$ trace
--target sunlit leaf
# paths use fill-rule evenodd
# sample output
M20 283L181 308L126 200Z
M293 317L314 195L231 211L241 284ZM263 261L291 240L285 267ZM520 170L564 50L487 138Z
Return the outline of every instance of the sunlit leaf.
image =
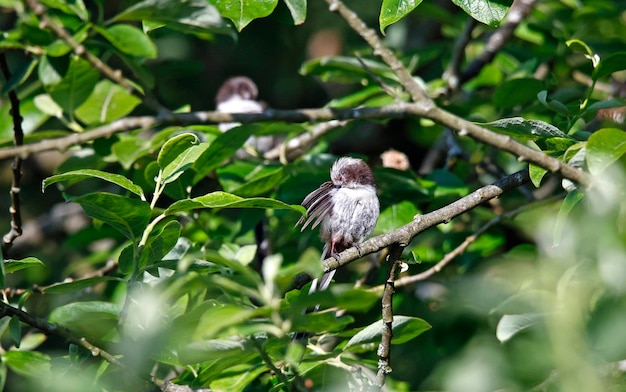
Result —
M97 277L81 279L69 282L64 282L55 284L42 288L42 292L46 294L67 294L76 292L87 288L103 282L116 281L120 281L120 279L116 277L110 276L101 276Z
M509 340L519 333L535 325L543 319L544 315L533 313L528 314L510 315L505 315L501 317L496 328L496 338L503 343Z
M148 36L141 30L133 26L126 24L116 24L105 28L96 27L96 31L104 37L116 48L122 52L134 56L150 58L156 58L157 54L157 50L156 46Z
M545 122L537 120L527 120L521 117L513 117L511 118L506 118L487 123L479 124L485 127L496 132L526 139L535 140L543 138L548 138L557 137L568 138L567 134L566 134L554 126Z
M597 131L592 134L589 139L586 146L586 159L589 169L592 174L599 174L605 170L608 166L622 157L626 152L626 132L622 130L614 128L606 128Z
M279 0L243 0L239 1L225 0L211 0L211 3L215 5L222 16L231 20L234 24L238 31L243 30L252 20L270 15L275 8Z
M25 257L27 258L16 260L12 259L8 259L4 260L4 269L6 273L12 273L26 268L37 267L45 267L44 263L40 260L34 257Z
M108 80L102 80L95 86L94 90L84 103L76 109L76 116L82 121L87 124L94 124L107 123L118 119L132 112L135 107L141 103L140 99L127 91L122 87Z
M143 189L124 176L117 174L91 169L82 169L55 175L44 179L42 187L43 192L49 185L64 181L75 182L87 178L98 178L117 185L139 196L143 196Z
M129 198L113 194L101 192L102 193L92 193L75 197L68 197L68 201L79 203L90 217L100 220L110 225L122 234L127 238L133 241L141 236L149 221L151 212L149 204L144 201Z
M100 73L85 60L76 56L72 56L69 67L62 80L58 83L47 87L47 90L50 96L57 104L63 108L65 112L72 115L74 111L89 97L100 77Z
M307 12L307 0L283 0L285 4L289 10L295 25L299 25L305 22Z
M171 215L179 212L202 208L255 208L278 209L290 209L300 213L304 213L304 207L297 205L290 205L278 200L257 197L253 198L244 198L231 194L217 191L191 199L178 201L171 205L165 212L166 215Z
M452 0L452 2L464 10L469 15L478 21L493 27L497 27L504 18L507 13L510 6L512 4L512 0Z
M394 315L392 325L393 335L392 344L400 344L413 339L432 327L427 322L419 318L399 315ZM379 320L361 330L349 340L345 347L346 350L353 346L365 344L373 342L379 342L382 336L383 322Z
M386 27L398 21L403 18L416 8L423 0L383 0L379 17L380 30L383 34Z
M186 33L203 34L212 33L227 34L231 34L231 29L223 20L219 12L215 6L204 0L173 1L167 0L145 0L133 5L119 14L115 18L116 21L141 21L145 20L165 24L169 27Z

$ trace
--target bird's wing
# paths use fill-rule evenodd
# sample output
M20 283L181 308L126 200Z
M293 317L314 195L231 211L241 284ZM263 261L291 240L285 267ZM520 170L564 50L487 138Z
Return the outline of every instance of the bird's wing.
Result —
M332 182L324 182L319 188L307 195L302 204L307 210L307 217L301 217L296 224L296 226L302 224L301 232L302 231L313 222L311 228L315 228L332 210L332 195L336 188Z

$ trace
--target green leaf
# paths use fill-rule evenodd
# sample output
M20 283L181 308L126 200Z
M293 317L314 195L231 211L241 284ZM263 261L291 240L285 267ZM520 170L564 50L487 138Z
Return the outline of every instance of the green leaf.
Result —
M210 0L217 8L221 15L231 20L234 24L238 31L242 31L252 20L270 15L275 8L279 0L241 0L237 1L229 0Z
M257 197L255 198L244 198L228 193L218 191L191 199L177 201L173 204L165 211L165 215L171 215L180 212L203 208L254 208L277 209L289 209L300 213L304 213L304 208L299 205L290 205L278 200Z
M595 68L592 76L594 80L597 80L608 76L616 72L621 71L626 69L626 52L618 52L601 59L597 67Z
M93 68L86 60L76 56L72 56L70 62L69 68L61 81L57 84L47 86L47 90L51 98L68 114L72 115L75 109L79 107L89 96L93 90L100 76L99 72Z
M42 288L42 292L46 294L67 294L74 293L87 288L103 282L114 281L121 281L121 279L116 277L110 276L100 276L97 277L81 279L69 282L64 282L55 284Z
M585 111L587 112L598 111L596 110L624 107L626 106L626 101L621 99L612 99L606 100L596 102L586 107Z
M42 0L41 2L47 6L53 8L57 9L65 13L70 15L74 15L78 16L81 20L86 21L89 19L89 15L84 3L82 0L63 1L61 0Z
M231 164L217 170L217 175L223 190L237 195L243 197L257 196L273 189L284 179L284 168L281 166L260 165L254 162L240 161L236 161Z
M480 22L488 25L492 27L497 27L506 15L513 0L452 0L452 2L464 10L470 16Z
M537 97L541 104L547 108L555 112L564 116L569 116L569 111L564 104L557 100L548 100L547 95L547 91L543 90L538 93Z
M529 175L532 182L535 187L538 188L540 187L543 178L548 172L548 170L539 166L533 164L529 164Z
M9 325L9 334L11 338L11 339L14 343L16 348L20 347L21 340L22 338L20 321L18 317L17 316L13 316L10 320Z
M527 120L521 117L514 117L510 118L506 118L487 123L478 124L495 132L516 137L533 140L556 137L567 138L569 137L553 125L537 120Z
M595 175L602 173L606 168L619 159L626 153L626 132L622 130L614 128L605 128L595 132L590 136L586 146L586 160L590 172Z
M194 145L198 144L198 139L196 135L192 133L184 133L175 136L166 141L161 148L158 155L157 160L160 168L163 169L179 158L180 155Z
M187 33L206 35L208 33L231 34L231 29L224 21L215 6L204 0L173 1L169 0L146 0L133 5L115 17L114 21L141 21L145 20L165 24L170 28L178 30Z
M59 38L46 47L45 50L46 55L50 57L59 57L64 56L71 52L72 49L67 42ZM91 23L83 23L82 26L72 37L76 43L83 43L89 36L89 34L93 26Z
M392 324L393 334L392 344L401 344L413 339L432 327L427 322L419 318L399 315L394 315L394 319ZM379 320L361 330L349 340L344 349L347 349L353 346L379 341L382 335L383 321Z
M100 220L108 224L133 242L140 237L149 222L151 210L149 204L144 201L129 198L109 193L102 192L100 193L92 193L76 197L67 197L68 201L79 203L90 217Z
M22 64L13 73L10 79L6 81L0 91L0 95L5 95L19 86L29 77L35 68L38 64L38 60L34 57L31 57L26 63Z
M49 185L63 181L79 181L85 178L98 178L117 185L143 198L143 190L137 185L127 178L121 175L92 169L82 169L54 175L43 180L42 193Z
M225 390L231 392L243 392L248 390L250 385L255 380L262 374L269 370L265 364L258 364L240 363L230 367L228 372L222 373L221 377L211 382L210 386L214 391Z
M583 55L593 57L595 54L586 43L581 40L577 39L572 39L567 41L566 40L566 44L572 51L583 54Z
M528 313L530 314L507 315L503 315L499 321L496 330L496 337L501 343L505 343L517 334L535 325L543 319L543 315L535 313Z
M122 87L114 83L107 79L98 82L90 96L86 100L76 111L76 115L80 120L89 125L95 124L108 123L118 119L130 113L137 105L141 103L141 99L129 93Z
M35 267L45 267L44 263L40 260L34 257L28 257L19 260L7 259L4 262L4 269L6 273L12 273L26 268Z
M198 139L194 134L188 133L175 136L163 145L159 154L157 161L161 170L161 174L162 182L166 184L174 181L188 169L192 167L199 159L204 152L210 147L208 143L203 143L199 145L195 145Z
M380 30L383 35L386 27L398 21L403 18L415 9L417 6L421 4L422 0L383 0L379 17Z
M495 106L506 109L510 109L514 107L534 100L539 92L544 89L544 82L533 78L519 78L504 82L497 87L493 96L493 102Z
M370 74L355 57L337 56L328 56L310 60L302 65L299 71L301 75L319 76L324 82L356 83L360 83L364 80L372 80ZM396 74L386 65L380 62L368 59L363 59L363 61L371 72L384 80L396 83L398 80Z
M257 310L237 305L226 304L228 305L218 305L207 310L201 317L196 327L194 335L195 340L210 338L223 334L229 327L236 325L257 316Z
M34 103L37 108L42 112L46 114L57 118L61 118L63 114L63 109L52 99L50 95L46 94L38 94L34 99Z
M2 363L6 364L12 371L23 376L35 379L39 379L50 376L50 357L42 353L35 351L25 351L11 350L6 352L2 356Z
M150 149L149 142L143 138L127 135L120 135L120 140L111 146L111 152L121 165L127 170L131 168L132 164L142 157L150 153Z
M147 241L140 254L139 268L143 268L156 262L162 260L165 255L174 248L180 236L181 231L181 227L180 223L174 220L156 228L151 232Z
M307 0L283 0L285 4L288 8L292 17L294 24L297 25L304 23L307 13Z
M112 303L96 301L89 301L85 302L74 302L54 309L49 316L49 322L58 324L71 330L80 336L84 336L88 339L98 339L109 333L117 327L121 306Z
M590 47L584 42L578 39L566 40L566 44L572 51L583 54L587 59L591 60L594 68L596 68L600 59L598 55L592 51Z
M180 354L180 360L182 364L191 364L200 362L204 362L212 360L221 360L228 357L237 356L241 358L241 356L245 356L246 353L251 354L257 353L246 342L242 341L211 339L213 340L204 340L196 342L192 342L182 349Z
M584 193L577 191L568 192L560 207L554 227L553 244L556 247L560 242L561 236L564 228L567 223L567 218L576 205L582 200L585 195Z
M143 31L133 26L125 24L116 24L106 28L94 26L95 30L105 38L117 49L124 53L134 56L150 58L157 58L157 49L154 43Z
M543 315L536 313L530 313L526 314L506 314L498 321L498 325L496 328L496 338L502 343L509 341L512 337L525 330L535 325L545 317Z
M381 211L376 227L375 232L385 233L398 228L412 221L415 215L420 212L412 202L406 200L390 206Z
M195 178L197 182L222 164L236 152L255 131L262 128L253 124L234 128L222 134L212 141L207 149L197 160L194 165L194 168L198 173Z

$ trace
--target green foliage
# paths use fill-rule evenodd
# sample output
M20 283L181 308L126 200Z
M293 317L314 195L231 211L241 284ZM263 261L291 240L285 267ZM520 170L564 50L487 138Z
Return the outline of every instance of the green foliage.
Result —
M321 275L321 244L315 231L292 228L306 210L298 203L328 177L329 168L339 154L361 156L373 167L382 211L373 235L388 234L439 208L455 206L463 211L451 221L435 225L407 243L401 257L409 267L396 283L391 353L393 372L385 378L389 390L623 390L626 382L619 364L625 359L626 261L624 175L626 150L624 76L626 65L623 1L583 5L572 1L539 1L488 65L456 90L448 84L452 54L461 56L461 70L484 52L486 40L505 19L512 1L452 1L457 7L419 1L383 0L381 6L347 2L372 27L377 20L385 41L439 107L592 175L592 185L588 190L553 175L554 166L540 166L469 139L459 125L458 137L428 119L384 113L375 120L355 119L301 147L294 159L283 149L274 162L249 147L250 137L281 136L287 141L314 134L315 123L264 122L241 125L223 133L205 121L204 113L185 113L198 121L177 122L161 106L184 112L209 109L220 81L239 72L256 78L261 98L274 108L325 107L330 114L344 108L384 106L411 100L397 73L334 17L327 17L329 7L305 1L155 0L121 3L41 0L48 18L71 36L74 44L60 38L20 1L0 1L0 7L16 21L0 36L0 51L8 56L12 77L1 80L0 144L5 152L12 145L13 123L6 94L14 90L19 96L26 144L71 136L75 142L55 164L44 164L40 155L23 166L22 213L36 239L9 250L17 255L0 259L0 286L7 302L24 313L4 311L0 324L0 387L6 390L148 391L151 379L219 391L346 390L370 385L379 360L377 351L382 335L380 309L386 250L340 268L329 290L309 295L299 277ZM505 175L528 167L532 184L508 192L471 210L457 200ZM382 167L378 155L391 146L407 154L410 168ZM161 124L149 129L126 127L126 117L155 116ZM55 215L63 200L80 205L81 215ZM467 18L478 20L462 49L458 47ZM84 54L89 53L121 78L108 78ZM402 281L434 267L434 275L406 286ZM307 342L292 339L297 332L311 334ZM89 350L80 345L82 337L98 348ZM99 349L114 355L110 363ZM315 45L319 33L322 51Z

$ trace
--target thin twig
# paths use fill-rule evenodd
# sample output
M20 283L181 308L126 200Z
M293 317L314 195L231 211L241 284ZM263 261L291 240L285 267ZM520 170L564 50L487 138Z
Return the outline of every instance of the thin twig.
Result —
M110 80L118 84L131 93L142 99L147 106L153 109L158 113L169 113L169 110L158 103L153 97L143 93L130 83L123 75L121 70L114 70L87 49L83 44L79 43L62 27L53 22L48 16L46 11L46 7L37 0L26 0L27 4L41 21L42 28L48 27L56 35L68 45L76 55L81 57L88 61L92 66Z
M496 55L510 39L518 25L529 15L537 0L515 0L511 6L504 22L489 38L483 52L465 68L459 77L458 86L460 86L480 73L484 66L490 63Z
M266 366L273 372L284 385L287 388L290 384L289 380L287 377L281 370L276 367L272 360L265 351L261 345L254 336L250 336L248 340L250 341L257 351L261 357Z
M395 292L395 281L398 267L400 264L400 258L404 247L400 245L394 245L389 253L388 260L389 268L381 303L382 307L382 320L383 324L382 328L381 341L377 353L379 358L378 365L378 370L376 380L376 385L380 387L384 386L386 375L392 372L391 361L391 341L393 337L393 295Z
M555 201L563 198L564 194L560 194L533 203L524 205L518 208L497 216L486 223L477 230L471 235L465 238L465 240L454 249L442 257L442 259L430 268L416 275L404 276L396 281L396 287L406 286L421 281L423 281L438 273L449 264L457 257L464 253L469 246L474 242L483 234L492 227L500 223L504 220L511 219L521 213ZM372 288L372 291L377 291L383 288L379 286Z
M21 321L49 335L55 335L90 351L93 356L99 356L105 360L123 369L126 369L125 365L117 358L112 354L88 341L86 338L76 335L70 330L64 327L33 316L0 300L0 313L4 316L15 316ZM160 382L147 374L142 374L140 377L156 385Z
M22 158L18 156L14 156L11 167L13 175L10 193L11 201L11 205L9 211L11 215L10 230L3 238L2 249L2 254L4 258L8 258L8 253L16 238L22 236L22 225L20 199L22 167ZM13 121L14 146L18 147L23 145L24 137L22 126L22 118L20 112L20 102L14 88L8 92L11 107L10 111ZM0 52L0 69L6 81L10 80L11 75L6 58L5 52Z
M528 172L524 170L507 176L493 184L482 187L462 198L439 209L423 215L417 215L412 222L390 232L372 238L359 244L359 247L352 247L323 261L323 271L327 272L347 264L365 255L373 253L394 244L408 245L415 236L429 228L442 223L448 223L454 218L474 208L487 201L500 196L507 191L514 189L530 181Z
M397 101L401 101L399 96L396 91L395 91L378 76L371 69L365 62L359 52L355 52L355 56L358 61L364 69L370 76L386 93Z
M443 79L447 82L449 90L456 90L459 85L459 76L461 63L464 57L465 49L470 41L472 32L477 23L474 18L469 17L461 33L457 39L452 50L450 62L446 70L443 75Z

